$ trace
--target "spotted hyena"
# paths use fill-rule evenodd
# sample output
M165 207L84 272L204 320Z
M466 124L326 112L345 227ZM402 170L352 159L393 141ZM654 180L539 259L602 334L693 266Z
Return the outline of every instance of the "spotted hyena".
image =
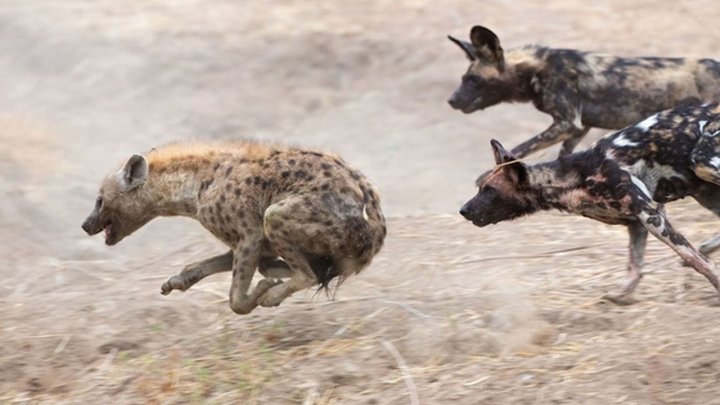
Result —
M258 306L275 306L295 292L318 284L325 286L336 276L341 280L364 269L383 245L386 229L378 192L363 175L333 154L283 146L250 142L220 144L172 144L152 151L145 156L134 154L126 163L110 173L103 181L93 210L81 227L91 236L104 231L106 245L114 245L157 216L184 216L194 218L230 248L229 252L190 265L162 285L161 292L167 294L174 290L184 291L203 278L214 273L232 270L232 286L230 292L230 306L235 313L246 314ZM251 280L256 269L265 276L249 295ZM288 277L287 281L276 280Z
M718 290L720 277L716 265L704 256L720 248L720 238L716 237L702 244L698 252L670 223L662 208L662 204L689 196L714 213L720 215L720 147L720 107L716 102L696 106L684 106L652 115L639 123L604 137L588 150L564 156L555 161L529 166L518 160L514 154L505 150L499 142L493 140L492 145L497 165L493 171L484 174L478 180L479 192L461 208L460 213L479 227L512 219L542 210L556 209L577 214L610 224L620 224L628 227L630 238L629 278L620 295L607 296L619 302L630 296L642 277L641 269L648 232L669 246L689 265L708 279Z
M655 57L626 58L568 49L556 49L532 45L503 51L498 38L490 29L476 25L470 32L470 43L452 37L448 38L459 46L470 60L470 67L463 76L461 84L448 101L453 108L469 113L503 102L532 102L537 109L552 116L553 122L545 131L512 149L514 156L522 157L562 141L560 156L570 154L591 128L619 129L638 121L653 113L685 104L699 104L703 101L720 101L720 62L710 59L659 58Z

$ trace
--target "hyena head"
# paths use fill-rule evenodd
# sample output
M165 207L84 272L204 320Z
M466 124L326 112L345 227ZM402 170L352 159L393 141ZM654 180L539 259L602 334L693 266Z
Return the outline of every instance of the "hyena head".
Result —
M149 199L143 189L148 176L148 162L142 155L134 154L124 165L120 170L111 173L103 180L95 202L95 206L82 225L82 229L90 235L94 235L102 231L105 231L105 244L114 245L152 219L153 215Z
M492 139L491 144L496 162L496 167L491 171L480 176L477 181L478 193L461 207L460 214L475 225L480 227L519 217L537 211L537 204L533 202L533 195L530 190L528 178L528 170L526 165L520 162L497 141Z
M471 30L470 35L471 43L459 40L451 36L447 37L462 49L470 61L470 66L462 78L461 84L455 91L448 101L452 107L465 113L469 113L506 101L510 101L514 92L514 85L510 77L506 72L504 54L498 38L491 30L481 26L474 26Z

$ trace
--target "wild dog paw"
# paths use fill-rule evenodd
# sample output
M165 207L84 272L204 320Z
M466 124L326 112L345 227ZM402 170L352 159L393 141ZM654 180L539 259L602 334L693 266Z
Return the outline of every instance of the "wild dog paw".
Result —
M184 278L180 275L176 275L169 278L161 287L161 295L168 295L171 291L175 289L177 290L184 291L187 289Z

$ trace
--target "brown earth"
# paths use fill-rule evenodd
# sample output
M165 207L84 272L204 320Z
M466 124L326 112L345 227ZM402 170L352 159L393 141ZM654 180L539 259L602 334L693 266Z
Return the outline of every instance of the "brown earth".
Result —
M488 141L493 136L512 146L546 127L550 120L527 105L503 105L466 117L444 104L467 64L445 35L464 36L472 24L482 23L496 30L506 47L534 43L628 55L720 57L720 9L714 1L612 1L579 3L566 0L504 2L417 1L163 0L156 1L0 0L0 275L0 403L234 403L373 404L418 403L720 404L719 301L704 278L682 267L670 250L653 240L648 247L648 275L640 286L634 306L615 306L599 299L623 282L627 239L623 229L553 212L478 230L455 215L459 205L473 194L473 178L492 164ZM228 274L211 277L184 294L159 295L159 286L186 263L221 252L223 248L191 220L159 219L111 250L80 231L80 223L91 207L99 179L121 158L171 140L232 138L241 136L290 142L337 151L368 175L381 189L390 229L386 246L370 268L335 291L333 300L309 290L272 309L261 308L247 316L235 316L227 306ZM710 237L718 227L716 218L689 200L670 206L671 219L694 242ZM602 131L593 131L584 145L596 140ZM552 158L554 149L535 159Z

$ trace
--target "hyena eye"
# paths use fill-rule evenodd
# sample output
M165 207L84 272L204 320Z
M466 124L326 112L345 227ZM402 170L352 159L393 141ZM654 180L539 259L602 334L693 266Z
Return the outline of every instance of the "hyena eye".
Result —
M495 191L495 189L491 186L487 185L483 187L482 190L483 193L494 193Z
M99 209L102 205L103 200L102 197L97 197L96 202L96 208Z

